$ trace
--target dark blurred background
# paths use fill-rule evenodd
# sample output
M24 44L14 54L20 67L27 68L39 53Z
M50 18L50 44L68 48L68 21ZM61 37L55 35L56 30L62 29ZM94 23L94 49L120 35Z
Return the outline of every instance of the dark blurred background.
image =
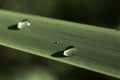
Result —
M59 19L64 20L72 21L75 22L88 24L115 29L117 29L119 26L120 12L120 1L118 0L1 0L0 3L0 9L3 9L13 11L30 14L42 16ZM31 54L28 54L24 52L19 51L9 48L1 46L0 47L0 80L118 80L118 79L107 76L101 74L86 70L80 68L74 67L70 65L58 62L41 57L36 56Z

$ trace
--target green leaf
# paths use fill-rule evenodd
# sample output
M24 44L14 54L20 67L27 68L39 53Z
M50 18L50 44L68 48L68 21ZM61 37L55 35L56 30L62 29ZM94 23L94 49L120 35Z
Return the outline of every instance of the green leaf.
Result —
M72 65L90 70L104 74L118 78L120 78L120 63L119 65L120 59L120 32L117 30L108 29L104 28L96 27L95 26L82 24L64 21L52 19L36 16L23 14L12 12L5 11L1 10L0 13L0 45L1 45L13 48L19 50L27 52L33 54L51 59ZM18 27L14 25L16 24L23 19L29 19L31 22L31 26L25 29L21 30L17 30L10 28L13 27ZM76 47L77 50L74 55L73 55L69 57L63 57L58 55L63 53L59 53L59 52L64 50L71 45ZM62 41L62 42L58 44L54 44L58 41ZM54 54L59 54L56 56L51 56Z

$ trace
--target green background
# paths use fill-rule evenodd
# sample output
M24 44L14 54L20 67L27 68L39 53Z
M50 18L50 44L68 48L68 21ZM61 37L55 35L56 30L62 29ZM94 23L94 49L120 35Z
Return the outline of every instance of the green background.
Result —
M0 8L2 9L19 12L24 13L31 14L48 17L54 18L71 21L81 23L96 25L115 29L119 28L119 22L120 4L119 6L120 1L118 0L1 0L0 3ZM25 54L24 52L17 51L6 47L0 46L0 80L89 80L87 79L94 80L119 80L114 78L97 73L86 70L71 66L72 65L65 64L51 60L33 55L29 54ZM45 78L48 77L47 79Z

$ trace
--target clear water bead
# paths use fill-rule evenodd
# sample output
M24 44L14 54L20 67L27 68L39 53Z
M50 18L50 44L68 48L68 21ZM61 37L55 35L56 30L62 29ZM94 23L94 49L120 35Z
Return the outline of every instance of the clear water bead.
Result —
M63 55L66 56L70 56L74 54L77 50L74 46L73 48L71 48L64 50L64 51Z
M21 30L22 29L29 27L31 24L29 20L25 19L19 22L18 23L17 28Z
M59 41L55 42L55 44L59 44L63 42L62 41Z

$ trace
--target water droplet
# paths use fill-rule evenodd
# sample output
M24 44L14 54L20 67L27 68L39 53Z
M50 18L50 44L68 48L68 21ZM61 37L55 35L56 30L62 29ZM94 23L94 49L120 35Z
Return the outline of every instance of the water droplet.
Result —
M59 44L63 42L62 41L59 41L55 42L55 44Z
M74 54L77 50L75 47L70 47L72 48L69 48L65 50L64 49L63 55L66 56L70 56Z
M79 50L74 46L71 45L69 46L65 49L54 53L50 56L57 57L66 57L71 56L77 52Z
M18 23L17 28L21 30L22 29L29 27L31 24L29 20L25 19L19 22Z

